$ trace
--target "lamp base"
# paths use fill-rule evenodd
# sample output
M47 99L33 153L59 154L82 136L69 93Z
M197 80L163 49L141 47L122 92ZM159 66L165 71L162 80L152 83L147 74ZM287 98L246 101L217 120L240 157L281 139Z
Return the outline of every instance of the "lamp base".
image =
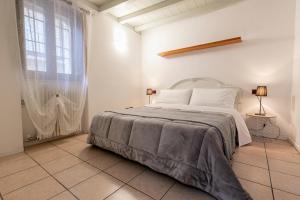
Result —
M266 113L255 113L255 115L262 116L266 116Z

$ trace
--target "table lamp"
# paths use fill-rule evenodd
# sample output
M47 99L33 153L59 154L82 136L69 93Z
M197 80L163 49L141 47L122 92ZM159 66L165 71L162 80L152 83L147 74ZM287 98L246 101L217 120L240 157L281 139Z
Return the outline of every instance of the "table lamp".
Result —
M266 114L265 111L262 113L262 109L264 110L262 103L262 98L263 96L267 96L267 86L257 86L256 93L255 95L257 96L259 101L260 105L259 113L254 113L257 115L264 115Z
M155 90L151 88L147 88L146 91L146 95L150 96L149 97L149 105L151 102L151 95L156 94L156 90Z

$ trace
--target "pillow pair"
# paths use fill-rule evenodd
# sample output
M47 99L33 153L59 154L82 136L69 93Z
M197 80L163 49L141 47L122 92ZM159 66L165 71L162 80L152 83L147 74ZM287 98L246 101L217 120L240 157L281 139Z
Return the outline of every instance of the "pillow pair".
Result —
M237 94L237 90L235 90L231 88L209 89L203 88L196 88L192 90L187 89L169 90L161 90L159 95L156 99L156 103L178 104L203 106L220 107L230 108L234 108L235 101Z

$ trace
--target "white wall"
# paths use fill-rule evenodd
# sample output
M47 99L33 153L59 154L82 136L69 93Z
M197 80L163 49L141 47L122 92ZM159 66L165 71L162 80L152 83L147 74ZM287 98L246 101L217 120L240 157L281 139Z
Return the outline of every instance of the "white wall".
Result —
M279 0L246 0L220 10L204 15L186 19L169 24L142 33L142 59L143 87L166 88L181 79L193 77L211 77L242 88L245 94L242 106L242 113L258 111L258 102L255 96L250 95L252 89L261 84L267 84L269 92L268 97L263 99L266 111L277 115L277 124L280 125L282 133L285 139L291 131L291 118L290 114L291 106L290 100L291 96L291 85L293 54L294 16L295 0L289 0L285 1ZM206 50L172 58L162 58L157 55L159 52L218 40L229 38L242 35L243 43L239 44Z
M292 111L291 109L294 128L293 134L291 137L292 142L294 142L296 147L300 152L300 3L298 0L296 4L295 25L295 37L294 56L293 75L292 106Z
M19 51L17 37L16 17L15 10L15 1L7 0L1 0L0 5L0 75L0 143L0 156L6 155L14 153L23 151L23 147L22 126L21 117L20 86L18 76L19 64L20 66Z
M125 27L119 24L114 20L103 14L98 14L93 17L91 26L92 32L91 36L90 59L88 66L88 77L89 81L88 90L88 109L89 123L95 114L105 110L140 105L141 101L141 37L140 35Z

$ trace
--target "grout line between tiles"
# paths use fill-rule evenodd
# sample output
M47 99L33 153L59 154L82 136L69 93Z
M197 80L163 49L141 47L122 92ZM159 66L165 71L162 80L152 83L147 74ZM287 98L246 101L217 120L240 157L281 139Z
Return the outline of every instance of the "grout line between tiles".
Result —
M176 183L177 182L174 182L163 195L160 199L161 200L162 200L167 193L172 189L170 188L173 188Z
M43 177L39 179L27 184L17 188L13 190L6 193L3 193L3 195L7 195L21 189L28 186L40 181L44 180L45 179L51 177L48 175L45 177Z
M270 170L271 173L271 171L274 172L286 175L291 176L298 178L300 178L300 176L298 175L294 175L282 172L283 171L274 170Z
M87 161L92 159L96 157L96 156L91 158L87 160L84 160L78 156L54 144L50 144L60 149L77 158L82 162L76 164L70 167L55 173L53 175L49 173L43 166L34 159L26 152L24 153L28 156L48 173L50 177L54 178L57 182L65 188L65 190L60 193L56 194L56 195L51 197L50 199L54 198L54 197L59 195L64 192L68 191L69 192L77 199L79 198L76 195L71 192L71 189L78 185L79 184L91 178L96 176L101 173L103 173L112 177L115 179L120 181L123 185L115 191L105 198L106 199L118 191L126 186L127 186L134 189L147 196L154 200L154 198L140 190L128 184L132 181L132 180L139 176L143 174L147 169L142 170L142 171L127 181L125 182L117 178L105 171L119 164L122 160L104 169L99 169L100 168L94 166L87 162ZM69 189L65 187L62 183L53 176L54 175L56 174L64 171L82 163L85 163L92 167L96 168L100 171L98 173L91 176L69 188ZM173 188L176 183L175 181L168 189L160 199L163 199L168 192ZM74 138L74 140L81 141L79 142L85 143L84 141ZM255 166L253 167L257 167L259 166ZM53 161L57 159L52 160ZM247 163L242 163L245 164ZM266 168L261 168L264 169ZM272 192L273 194L273 189ZM273 197L274 199L274 194Z
M8 176L13 175L20 172L25 171L27 170L38 166L42 168L48 175L48 176L34 181L34 182L27 184L16 189L5 194L6 195L16 191L33 184L37 182L41 181L50 177L51 177L57 181L55 182L57 182L65 188L66 190L56 195L55 196L56 196L66 191L69 191L77 200L78 198L67 188L58 180L51 174L38 162L32 157L32 155L25 151L24 152L24 153L28 158L29 159L33 161L36 165L33 166L19 171L13 173L6 176L1 177L0 179ZM60 149L68 153L73 156L74 155L70 153L63 149L59 148ZM46 153L55 150L53 149L42 153ZM57 148L58 148L56 145L50 144L51 145ZM50 161L49 162L56 160L61 158L58 158ZM67 169L74 167L75 165L72 166ZM82 164L82 162L77 164L76 165ZM83 160L79 158L79 160L83 161ZM44 163L42 164L47 164L48 162ZM50 197L50 199L54 197L54 196L52 197ZM87 164L88 164L91 166L88 162ZM63 169L61 172L64 171ZM47 142L45 143L50 143L48 142ZM35 154L40 154L38 153L37 153Z
M90 176L79 182L71 186L68 190L69 190L72 194L71 189L84 182L104 172L101 171L101 170L95 174Z
M240 179L254 183L258 184L262 186L268 187L272 189L270 185L269 186L258 182L255 182L255 181L244 178L238 177Z
M71 189L83 182L101 173L103 173L110 176L119 181L123 183L123 184L119 189L115 191L111 194L109 196L116 192L120 189L126 186L127 186L134 189L147 196L154 200L154 198L142 191L128 184L131 181L135 178L143 174L147 169L146 169L139 173L135 176L130 179L127 183L113 176L105 171L104 170L106 170L120 163L121 161L118 162L113 165L102 170L102 169L96 167L87 162L89 160L93 159L94 157L87 160L84 160L79 157L71 152L70 152L65 149L61 148L61 147L54 144L51 144L54 146L76 157L82 161L82 162L87 164L99 170L99 172L78 183L74 185L70 188L69 189L67 188L63 185L64 188L68 191L77 199L79 199L72 193ZM162 199L170 189L174 186L176 182L166 191L167 192L163 195ZM61 184L62 185L60 181L58 180L50 174L51 177L55 178L55 180ZM65 169L61 171L57 173L59 173L68 169ZM35 160L28 155L30 158L36 162ZM81 164L83 163L79 163L75 165ZM55 197L54 196L50 198L50 199ZM70 167L71 168L75 166L74 164L74 166ZM47 170L43 168L45 170L48 172ZM105 199L108 198L107 196ZM81 142L85 143L82 141L81 141ZM64 190L63 192L65 192ZM59 195L58 193L57 195Z
M23 152L15 154L14 154L2 157L0 157L0 166L1 164L1 163L6 162L12 161L16 161L29 157ZM20 156L16 156L15 158L8 158L15 155L18 155L16 154L20 154Z
M300 195L289 192L281 189L275 188L273 189L278 190L286 193L300 197Z
M261 185L262 186L267 187L271 189L272 189L271 186L268 186L261 183L255 182L255 181L244 178L238 177L238 179L240 179L250 182Z
M54 196L53 196L46 200L50 200L60 195L65 192L67 191L65 190L59 193ZM69 192L69 191L68 190L68 192ZM73 196L73 195L72 194L72 196Z
M37 166L39 165L35 165L33 166L32 166L28 168L17 171L7 175L0 177L0 180L9 176L14 175L21 172L28 170Z
M29 155L26 153L30 158L38 164L41 168L45 170L45 172L49 174L49 176L50 176L64 188L65 188L65 190L69 191L69 189L63 185L60 181L51 174L39 163L35 160ZM71 193L75 198L79 200L77 197L78 196L76 196L72 193ZM50 199L53 197L49 198Z
M247 163L241 161L235 160L232 161L238 163L239 163L247 165L254 167L260 168L266 170L268 170L268 168L266 168L259 166Z
M38 150L35 151L37 152L31 152L31 153L26 150L26 149L25 147L24 154L28 155L27 156L31 155L30 156L40 155L38 154L48 153L55 150L57 149L53 149L51 148L43 152L38 152ZM56 147L56 146L50 143L42 143L44 144L48 144L54 147Z
M133 189L138 191L143 194L149 197L154 200L156 200L148 194L132 186L128 184L124 184L127 186Z
M129 183L137 177L143 174L147 169L143 169L141 172L134 176L125 183L128 184Z
M288 161L276 158L274 158L271 157L267 159L278 160L284 162L295 164L300 165L300 162L296 162ZM300 154L299 153L299 155L300 155Z
M56 172L51 175L56 175L60 173L70 169L78 165L83 164L83 162L78 162L80 163L76 163L75 165L69 167L57 172ZM48 172L46 168L45 170ZM51 174L50 171L49 173ZM81 159L80 161L82 161Z
M117 192L122 188L127 185L125 184L123 184L123 185L113 192L103 199L104 200L105 200Z
M129 182L138 176L144 173L147 170L144 170L140 173L138 174L128 181L128 183L125 182L121 180L116 177L115 177L103 170L92 165L86 161L81 159L79 156L78 158L81 160L91 166L96 168L100 170L99 173L95 174L94 176L98 175L98 174L103 173L110 176L111 177L123 183L123 186L121 186L118 190L123 187L126 185L136 190L153 199L154 199L154 198L140 190L128 184ZM83 182L83 181L79 183L71 187L70 189L74 188L74 187ZM120 163L121 161L117 163L114 165L110 167L112 167ZM92 176L85 180L84 181L88 180L88 179L92 178L93 176ZM76 157L78 156L75 155L71 153L73 155ZM71 190L69 190L72 194L73 194ZM67 150L61 149L65 151ZM110 169L108 168L104 170ZM113 192L114 194L117 190L114 192ZM60 148L59 146L58 148Z
M6 196L11 193L15 192L21 189L31 185L35 183L39 182L50 177L51 176L47 176L47 177L42 178L33 182L20 187L12 191L5 194L3 195Z
M134 179L135 178L143 174L146 170L143 170L143 171L139 173L130 179L129 181L125 182L124 182L121 180L104 171L104 173L124 183L122 186L108 196L103 200L105 200L111 196L122 188L126 186L133 188L133 189L138 191L151 198L152 199L153 199L152 197L142 191L138 190L139 189L132 187L134 186L129 185L128 183Z
M268 157L266 149L266 144L264 143L265 152L267 161L268 171L270 183L271 189L273 200L275 200L273 189L272 180L270 170L269 164Z

